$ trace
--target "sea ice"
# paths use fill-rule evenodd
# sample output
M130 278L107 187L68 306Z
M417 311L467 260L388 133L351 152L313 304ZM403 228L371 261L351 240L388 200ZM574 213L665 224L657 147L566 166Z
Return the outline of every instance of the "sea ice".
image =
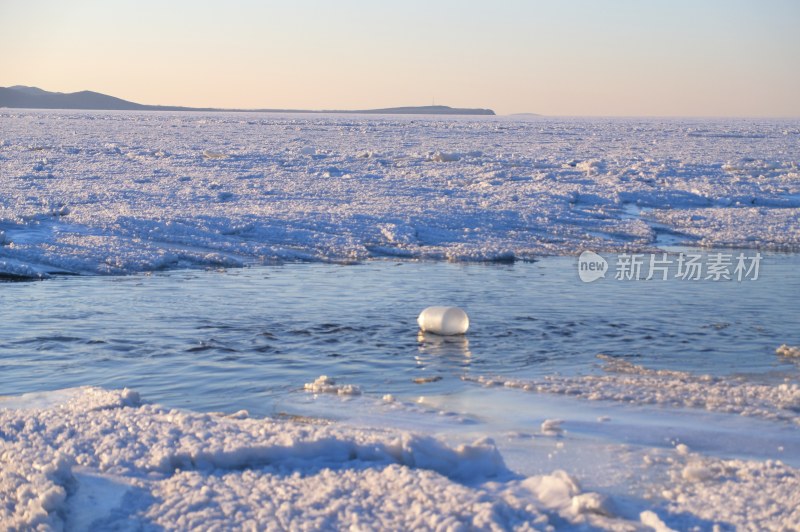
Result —
M800 521L800 472L778 461L770 460L763 461L732 459L723 459L698 455L689 455L673 462L670 472L671 478L669 488L663 492L669 502L667 506L668 511L677 515L684 513L712 522L722 529L751 530L796 530Z
M2 175L0 182L0 230L7 234L0 250L0 273L41 277L50 273L119 274L175 268L198 268L292 261L350 262L383 257L461 261L507 261L532 259L539 255L576 253L585 249L610 252L654 249L664 242L706 246L738 246L778 249L800 249L799 123L791 120L569 119L349 117L306 115L98 112L2 110L0 114Z
M130 528L164 527L169 529L210 528L313 529L326 528L445 529L455 528L527 530L545 528L555 522L617 530L627 522L613 516L601 495L582 490L575 479L562 471L525 478L508 470L491 439L452 448L435 439L389 429L364 429L321 423L231 417L168 409L142 402L134 392L83 388L0 400L0 462L0 522L11 529Z
M750 383L735 377L726 378L692 374L688 372L669 370L654 370L619 359L598 354L599 359L604 361L607 374L575 376L550 375L538 380L530 380L499 377L465 376L461 379L476 382L485 386L501 386L537 393L559 394L594 401L611 401L641 405L651 404L678 407L700 408L711 411L761 417L800 425L800 418L796 415L800 406L800 386L795 383L765 384Z

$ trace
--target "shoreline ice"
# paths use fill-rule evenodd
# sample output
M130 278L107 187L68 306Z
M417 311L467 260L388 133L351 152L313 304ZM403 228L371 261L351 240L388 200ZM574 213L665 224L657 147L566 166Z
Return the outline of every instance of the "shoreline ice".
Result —
M587 248L596 251L646 250L673 243L705 247L740 247L785 250L800 250L800 122L787 120L542 119L522 121L500 117L476 119L414 119L264 115L217 115L160 113L17 111L0 111L2 176L0 191L0 275L35 278L52 274L123 274L181 268L213 268L288 261L353 262L378 258L463 261L528 260L538 256L571 254Z
M640 405L658 405L685 408L697 408L709 411L757 417L800 425L800 386L795 382L786 382L774 385L753 383L733 377L716 377L709 375L697 375L682 371L649 369L622 359L598 355L603 362L604 375L563 376L557 375L546 376L538 380L481 376L463 376L461 380L470 381L488 387L500 386L530 392L563 395L586 400L619 402Z
M575 480L563 471L525 478L508 470L491 439L451 448L435 438L399 431L219 415L173 410L141 402L137 393L86 387L0 399L0 439L2 443L0 479L0 522L13 529L70 529L78 527L161 526L172 528L231 526L312 529L351 526L430 529L456 527L530 530L555 522L606 527L625 521L611 516L600 495L582 491Z
M0 522L12 529L65 529L165 527L171 529L220 526L267 529L376 528L530 530L660 530L720 527L782 530L795 525L800 517L800 471L777 460L730 459L704 455L682 444L666 448L618 449L621 468L634 456L651 480L630 485L639 491L620 497L581 488L580 477L562 469L526 476L510 471L493 441L485 437L469 445L450 445L439 439L389 427L368 427L303 418L290 419L251 418L243 412L230 415L175 410L143 402L135 391L84 387L0 398L0 501ZM542 423L543 437L558 447L580 445L568 432L564 440L560 419Z

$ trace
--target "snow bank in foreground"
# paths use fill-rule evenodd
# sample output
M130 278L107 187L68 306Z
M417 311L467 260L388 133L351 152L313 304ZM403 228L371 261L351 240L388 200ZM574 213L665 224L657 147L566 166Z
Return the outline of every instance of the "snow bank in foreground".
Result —
M747 383L743 379L715 377L680 371L649 369L624 360L603 355L597 355L604 363L605 375L565 376L555 375L533 380L480 376L462 378L487 386L502 386L533 392L566 395L582 399L612 401L637 404L652 404L679 407L701 408L710 411L739 414L786 421L800 425L800 386L794 383L784 383L777 385Z
M142 403L136 392L83 388L0 398L0 523L10 529L187 529L204 528L278 530L360 529L545 530L560 529L637 530L730 529L787 530L800 523L800 471L781 462L719 458L696 453L686 445L641 449L648 481L632 483L632 491L619 501L581 488L577 478L561 470L525 478L508 470L491 439L452 448L439 440L393 429L361 428L301 418L294 420L251 419L243 411L232 415L192 413ZM546 420L541 429L561 437L559 420ZM680 378L669 372L659 375L665 379ZM642 375L642 370L628 367L631 374Z
M545 254L571 254L584 249L599 251L643 250L678 242L703 246L737 246L782 249L800 249L800 128L797 121L764 120L546 119L519 121L498 117L475 119L256 115L26 111L0 111L2 177L0 195L0 273L34 277L56 272L118 274L176 268L219 267L297 260L351 262L380 256L460 261L507 261Z
M800 471L777 460L755 461L710 457L688 451L683 445L675 452L654 452L646 456L646 462L653 468L666 468L668 479L666 485L656 486L648 497L664 501L662 515L675 516L673 520L668 519L676 529L692 529L689 523L705 522L703 529L712 529L714 525L723 530L796 530L800 522ZM642 521L647 522L643 515Z
M396 431L339 427L332 425L256 419L172 410L142 403L135 392L80 388L58 392L0 399L0 522L12 529L102 528L160 526L170 529L208 528L309 529L355 527L391 529L543 529L550 523L612 527L621 525L599 494L582 492L576 481L563 471L523 479L508 470L490 439L452 448L433 438Z

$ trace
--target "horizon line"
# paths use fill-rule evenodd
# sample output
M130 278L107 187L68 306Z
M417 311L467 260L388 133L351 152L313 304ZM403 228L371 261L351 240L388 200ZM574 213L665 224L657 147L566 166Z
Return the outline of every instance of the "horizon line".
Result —
M91 93L113 98L144 107L161 107L166 109L77 109L61 108L29 108L0 106L1 109L52 110L77 111L104 111L113 112L126 111L181 112L281 113L316 114L357 114L364 111L374 111L410 108L442 108L470 110L490 110L494 115L449 115L453 116L486 116L509 117L524 115L534 118L579 118L632 119L637 118L660 119L760 119L793 120L800 119L800 115L718 114L705 115L699 114L551 114L527 111L519 111L507 113L497 113L490 107L452 107L446 104L398 105L357 109L348 109L276 108L270 107L248 108L204 106L193 106L169 104L146 104L89 89L69 92L46 90L34 85L15 84L0 88L12 89L15 87L35 89L54 94L70 95L82 93ZM445 114L437 116L449 116Z

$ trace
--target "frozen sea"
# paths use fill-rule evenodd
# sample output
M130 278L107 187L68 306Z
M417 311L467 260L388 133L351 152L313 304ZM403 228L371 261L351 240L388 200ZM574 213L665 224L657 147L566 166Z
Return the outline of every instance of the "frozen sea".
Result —
M0 276L0 373L0 523L11 529L176 529L230 527L253 529L443 529L782 530L800 527L800 172L800 121L740 120L367 117L298 115L1 111L0 120ZM415 317L426 305L459 305L471 315L467 335L447 338L419 332ZM609 261L607 276L587 284L579 279L578 253L593 250ZM615 269L633 255L644 259L641 279L615 279ZM696 280L681 278L678 262L695 255L705 268ZM669 262L669 268L646 281L649 258ZM735 271L739 256L759 259L757 271ZM721 279L708 268L728 260Z

